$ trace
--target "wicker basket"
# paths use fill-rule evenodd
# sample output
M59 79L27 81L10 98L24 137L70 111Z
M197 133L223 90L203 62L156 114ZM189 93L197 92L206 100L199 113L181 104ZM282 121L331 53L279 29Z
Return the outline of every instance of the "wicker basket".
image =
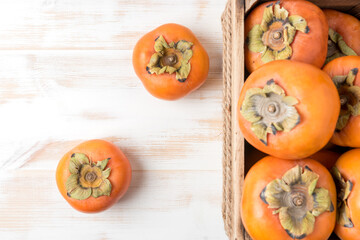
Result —
M244 65L244 20L247 12L260 3L266 1L262 0L228 0L225 10L222 15L223 41L224 46L223 51L223 114L224 118L223 129L224 133L223 150L223 204L222 211L226 233L230 239L239 240L251 240L244 228L241 221L240 208L243 181L246 171L246 165L251 165L252 163L246 161L247 157L254 149L246 150L246 154L244 140L236 121L236 110L238 97L246 76ZM349 13L360 19L360 4L359 0L310 0L322 8L330 8ZM339 239L334 236L329 239Z

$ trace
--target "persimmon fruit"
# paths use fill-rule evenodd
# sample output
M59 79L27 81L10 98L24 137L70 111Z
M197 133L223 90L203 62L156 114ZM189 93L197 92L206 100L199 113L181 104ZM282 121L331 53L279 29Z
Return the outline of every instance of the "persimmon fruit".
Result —
M328 22L329 28L328 50L327 54L326 63L327 63L336 58L344 56L355 55L353 56L360 55L360 20L355 17L345 13L330 9L323 9Z
M313 154L321 149L327 144L334 132L340 108L340 99L335 86L327 74L319 69L309 64L287 60L279 60L268 63L252 73L245 82L240 94L237 108L238 122L241 130L246 140L253 146L259 150L270 155L286 159L296 159L305 158Z
M359 239L360 233L360 184L360 149L353 149L341 155L332 171L335 181L337 189L337 204L338 208L337 215L337 221L335 229L335 233L343 240L350 240Z
M341 108L336 126L336 130L331 138L331 142L337 145L352 147L360 147L360 137L359 133L360 119L360 75L359 71L360 67L360 56L345 56L334 59L324 66L323 70L331 77L337 88L339 96L340 96Z
M206 51L199 41L191 31L191 30L183 26L176 24L165 24L144 35L136 44L134 49L132 58L134 70L146 89L155 97L166 100L175 100L183 97L201 86L205 81L207 77L209 69L209 58Z
M263 3L250 12L245 21L245 34L246 38L245 49L245 64L249 72L252 72L264 64L271 61L288 59L308 63L320 68L323 66L327 54L328 26L326 18L322 10L314 4L310 2L301 0L285 0L281 1L274 1Z
M333 169L332 168L335 164L337 160L341 155L340 153L324 149L323 149L308 157L319 162L329 170Z
M84 142L74 148L64 155L60 161L56 170L56 180L59 191L65 200L74 208L79 211L87 213L93 213L102 211L110 207L118 201L126 192L130 184L132 172L130 163L121 150L113 144L107 141L97 139Z
M310 240L321 239L325 240L330 236L335 226L336 214L335 208L336 204L336 188L330 172L320 163L312 159L292 160L286 160L270 156L267 156L256 163L249 171L244 181L242 198L241 203L241 216L245 228L253 240L272 240L276 239L287 240L299 239Z

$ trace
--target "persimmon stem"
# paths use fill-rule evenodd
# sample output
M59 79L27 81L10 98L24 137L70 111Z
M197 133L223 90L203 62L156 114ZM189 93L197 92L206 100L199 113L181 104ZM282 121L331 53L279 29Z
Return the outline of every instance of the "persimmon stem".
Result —
M271 104L268 106L268 110L271 114L272 113L276 112L276 106L273 104Z
M282 32L276 32L273 34L273 38L277 40L280 39L282 34L280 33Z
M168 66L172 66L176 64L177 62L177 56L175 54L171 54L163 57L163 61L164 65Z
M292 201L295 206L302 206L304 202L304 200L305 200L303 195L300 193L294 193L292 196Z
M343 105L347 103L347 97L343 95L340 96L340 101L341 105Z
M88 172L87 174L86 172L85 179L86 181L91 182L95 181L97 177L96 173L94 172Z

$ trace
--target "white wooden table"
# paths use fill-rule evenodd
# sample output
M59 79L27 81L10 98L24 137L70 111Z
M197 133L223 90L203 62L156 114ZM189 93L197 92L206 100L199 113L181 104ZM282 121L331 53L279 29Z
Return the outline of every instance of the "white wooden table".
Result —
M226 239L221 214L222 181L221 158L222 135L221 131L222 67L222 38L220 17L225 5L225 0L31 0L0 0L0 199L0 240L21 239L87 239L173 239ZM161 101L148 94L133 71L131 60L133 46L142 35L160 25L169 22L181 23L193 30L208 51L211 61L208 80L199 90L176 102ZM62 155L83 140L100 138L112 141L123 150L130 160L133 168L133 178L128 194L112 208L102 213L88 215L73 210L58 192L55 181L55 169Z

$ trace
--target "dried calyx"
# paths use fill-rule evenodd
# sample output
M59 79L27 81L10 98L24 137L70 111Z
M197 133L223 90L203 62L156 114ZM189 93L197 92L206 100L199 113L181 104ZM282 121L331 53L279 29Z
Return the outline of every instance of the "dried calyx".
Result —
M315 218L326 211L332 212L334 209L328 190L324 188L318 188L316 187L319 176L306 166L304 169L298 165L285 173L281 179L276 179L270 182L264 189L260 195L260 197L265 203L269 205L268 208L275 209L272 214L279 214L279 219L282 226L291 238L297 239L301 239L312 233L314 229Z
M110 168L105 169L110 159L110 158L95 163L91 162L85 154L81 153L73 153L71 157L69 165L69 170L71 174L66 181L66 185L67 195L72 198L79 200L83 200L89 198L91 195L95 198L102 196L110 196L111 192L112 186L110 182L107 178L109 177L111 170Z
M354 86L354 81L358 72L358 68L352 68L348 74L349 75L341 76L336 76L332 78L333 81L336 86L340 96L341 109L340 112L336 127L336 130L339 131L343 129L347 125L348 121L351 116L358 116L360 113L360 87L355 85Z
M325 64L336 58L344 56L351 56L349 55L357 56L356 52L347 45L344 40L342 36L331 28L329 28L329 29L328 50Z
M191 66L189 61L192 57L193 53L191 49L193 43L183 40L178 41L177 43L171 42L170 41L169 45L161 34L157 39L156 37L154 48L156 52L151 56L149 63L146 67L146 69L149 74L160 74L167 73L171 74L176 73L176 79L180 82L184 82L187 78L191 70Z
M337 223L343 227L352 228L354 227L354 225L350 218L350 213L349 208L347 204L347 200L352 190L353 186L352 182L349 180L345 181L345 180L341 175L340 171L335 167L333 167L331 171L336 184L337 192Z
M297 30L307 34L310 31L306 21L304 18L298 15L291 15L290 17L287 10L280 6L280 2L279 1L274 4L272 3L265 8L261 24L258 24L253 27L248 34L247 39L247 44L250 51L261 53L261 59L264 64L273 60L288 59L292 56L292 49L290 45L293 41Z
M241 106L240 113L247 121L251 122L251 129L260 141L267 145L267 133L275 134L279 131L287 132L294 128L300 121L300 116L294 106L298 103L297 99L291 96L286 96L284 90L271 79L267 83L264 88L252 88L247 91Z

